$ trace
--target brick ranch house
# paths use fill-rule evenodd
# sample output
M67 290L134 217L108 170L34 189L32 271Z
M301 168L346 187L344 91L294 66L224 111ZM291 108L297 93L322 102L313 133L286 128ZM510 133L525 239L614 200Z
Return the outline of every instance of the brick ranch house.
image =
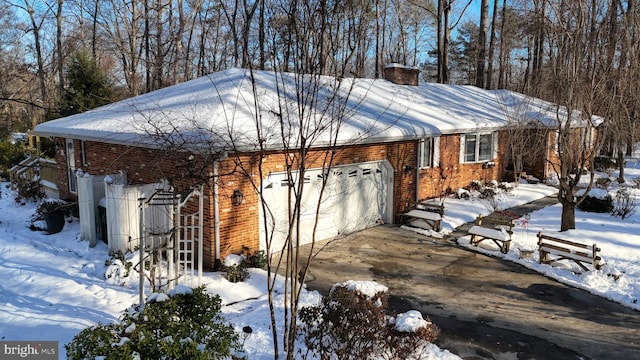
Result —
M39 124L34 131L39 135L53 137L57 142L58 187L61 199L78 200L76 172L81 169L84 177L126 173L126 186L151 184L167 178L177 191L203 182L203 263L210 268L229 253L240 253L244 246L254 251L265 247L264 220L260 199L271 202L275 220L270 226L278 239L278 230L287 223L287 193L292 180L287 178L282 149L275 145L258 154L255 137L256 119L268 122L282 115L274 99L292 96L296 75L233 68L76 115ZM385 79L346 79L348 94L340 132L332 149L336 149L331 176L320 211L316 239L324 239L384 223L393 223L418 200L433 198L470 184L472 180L503 180L509 166L506 125L516 111L523 120L554 119L554 105L507 91L489 91L470 86L418 83L418 69L391 64L385 71ZM537 164L523 164L528 173L543 177L547 175L546 160L552 156L553 132L549 130ZM304 196L317 202L319 195L312 184L327 174L321 163L311 159L304 181L311 183ZM328 149L325 142L320 141L309 153L319 159ZM211 136L199 146L189 146L190 134ZM302 242L309 241L313 222L303 225ZM310 206L304 212L302 221L313 221L316 209ZM259 156L262 160L262 179L255 165ZM335 79L322 77L326 83L336 83ZM134 238L128 248L136 247ZM236 171L241 164L245 172Z

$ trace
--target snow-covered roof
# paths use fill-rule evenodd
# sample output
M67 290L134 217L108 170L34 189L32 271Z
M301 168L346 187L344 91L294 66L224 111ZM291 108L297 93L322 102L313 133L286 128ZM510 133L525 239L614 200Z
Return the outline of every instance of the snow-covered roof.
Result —
M299 114L310 120L303 128L308 142L310 136L318 147L336 141L340 144L386 142L452 133L460 133L501 128L516 112L538 119L548 103L540 102L536 106L523 95L504 91L488 91L476 87L427 83L416 86L397 85L383 79L337 79L330 77L315 77L267 71L250 71L246 69L231 68L220 72L111 104L83 113L39 124L34 131L40 135L153 147L158 146L158 141L182 141L195 145L205 142L219 147L250 150L257 148L259 136L270 148L280 147L284 138L295 139L300 131ZM310 106L301 107L297 94L309 94L299 88L320 84L316 101ZM284 122L287 135L282 136L281 118ZM257 130L256 118L261 120L260 137ZM546 116L556 116L552 109ZM522 103L527 106L523 112Z
M523 120L536 122L540 125L550 127L556 127L560 121L565 122L567 118L568 111L565 107L537 98L532 97L519 93L503 89L498 90L489 91L494 94L505 110L504 114L510 123ZM570 127L580 127L585 126L585 122L580 111L573 110ZM597 126L602 123L603 118L595 115L591 117L592 125Z

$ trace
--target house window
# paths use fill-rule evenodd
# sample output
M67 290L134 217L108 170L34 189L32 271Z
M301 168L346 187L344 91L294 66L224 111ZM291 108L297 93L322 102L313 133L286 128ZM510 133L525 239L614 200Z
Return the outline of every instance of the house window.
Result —
M84 167L88 166L87 158L86 145L85 140L81 141L81 151L82 163Z
M418 164L420 168L429 168L438 166L439 150L439 137L434 137L432 138L427 138L423 139L419 142L418 157Z
M76 193L77 191L76 167L75 162L75 155L74 144L73 139L68 138L66 141L66 156L67 164L68 186L70 193Z
M493 159L496 148L496 144L495 143L496 137L494 133L485 133L481 134L467 134L463 135L463 162L480 162L489 161Z

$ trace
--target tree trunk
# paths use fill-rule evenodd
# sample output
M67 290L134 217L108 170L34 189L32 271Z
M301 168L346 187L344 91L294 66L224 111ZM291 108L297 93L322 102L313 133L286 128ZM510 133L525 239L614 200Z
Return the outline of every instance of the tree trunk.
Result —
M576 229L575 220L575 204L572 202L562 202L561 229L560 231L565 231L571 229Z
M58 95L61 99L64 94L64 65L62 43L62 12L63 8L64 0L58 0L58 6L56 14L56 47L58 74Z
M96 44L97 40L97 36L98 16L99 2L95 0L95 3L92 15L92 29L91 48L91 52L94 58L97 59Z
M451 9L451 1L448 1L443 14L444 18L443 21L443 32L442 55L442 84L449 84L449 70L448 72L449 64L449 52L450 34L451 30L449 27L449 16Z
M624 153L621 148L617 153L617 159L616 159L619 172L618 178L617 180L619 184L621 184L625 183L624 172L625 164L624 157L625 159Z
M40 94L43 107L48 105L46 82L46 76L44 66L44 62L40 34L41 27L36 20L35 15L35 9L29 3L25 1L25 5L31 22L31 31L33 32L37 63L37 76L39 80L40 84Z
M259 70L265 70L266 66L265 43L266 39L265 34L265 0L259 0L260 4L259 5L260 16L259 21L259 32L258 36L259 46Z
M375 46L374 75L374 79L379 79L381 74L380 57L380 19L379 4L379 0L376 0L374 4L375 6L375 16L376 20L375 29Z
M544 25L544 21L546 14L546 9L544 1L538 0L534 0L534 18L535 34L534 43L533 66L531 74L531 79L534 86L538 86L538 83L541 79L541 72L543 60L543 53L545 38Z
M444 9L443 2L448 0L438 0L437 3L437 57L437 83L444 83L443 78L443 53L444 55L443 46L443 7Z
M499 70L498 85L498 89L502 89L506 87L504 85L505 71L505 59L507 56L506 51L507 53L504 39L505 35L505 30L504 32L506 17L506 12L507 0L503 0L501 21L500 24L500 34L501 38L499 48ZM529 72L529 67L530 59L527 63L527 71L525 71L525 78L524 82L523 89L527 87ZM528 50L528 58L531 59L531 50L529 45Z
M481 3L480 21L478 41L478 51L476 71L476 80L475 85L480 88L485 88L485 73L486 51L486 45L488 22L488 0L482 0Z
M486 89L492 89L493 66L495 49L496 33L495 29L497 24L497 13L499 9L497 0L494 0L494 4L492 17L489 48L488 59L488 64L486 80ZM501 31L501 36L505 36L504 35ZM504 23L504 17L501 22Z

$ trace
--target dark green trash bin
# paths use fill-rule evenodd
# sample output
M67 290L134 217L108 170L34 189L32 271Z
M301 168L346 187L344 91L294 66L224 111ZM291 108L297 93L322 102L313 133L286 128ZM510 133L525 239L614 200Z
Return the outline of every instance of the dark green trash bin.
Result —
M108 243L107 230L107 221L106 208L103 206L99 205L98 208L98 213L97 232L100 236L101 238L104 243Z
M58 233L63 229L65 222L64 215L59 211L55 211L44 215L44 221L46 222L47 232L50 234L54 234Z

